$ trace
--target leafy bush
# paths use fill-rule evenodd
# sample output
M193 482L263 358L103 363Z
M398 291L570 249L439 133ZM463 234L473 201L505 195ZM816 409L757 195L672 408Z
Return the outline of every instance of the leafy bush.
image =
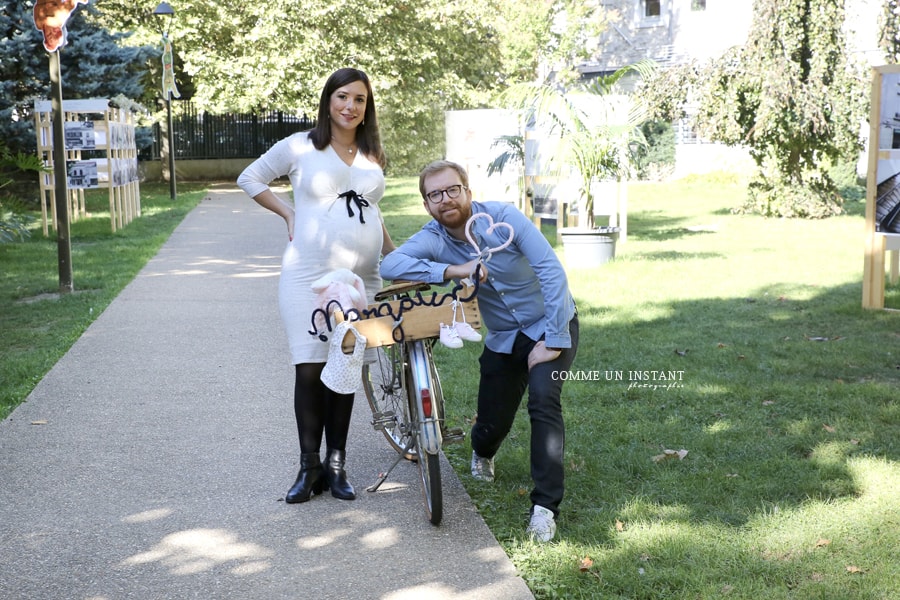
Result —
M29 215L5 210L3 203L0 200L0 244L24 240L30 237L29 225L35 220Z
M34 220L31 216L19 211L20 203L13 197L4 198L0 195L0 244L25 239L30 236L29 224ZM3 142L0 142L0 194L2 194L9 185L15 181L15 176L21 174L29 172L39 172L45 169L38 157L21 153L12 154Z
M660 178L660 175L674 169L675 163L675 130L669 122L661 120L654 120L642 124L640 128L646 141L646 146L641 146L635 154L635 161L638 177L645 180Z
M857 167L855 163L851 162L840 162L829 169L828 174L834 182L841 196L845 202L862 201L865 199L865 195L866 187L865 178L861 178L857 172Z
M754 213L769 217L802 218L819 219L843 214L843 201L834 183L827 174L807 178L802 185L793 185L780 178L767 179L760 176L748 185L748 200L737 213Z

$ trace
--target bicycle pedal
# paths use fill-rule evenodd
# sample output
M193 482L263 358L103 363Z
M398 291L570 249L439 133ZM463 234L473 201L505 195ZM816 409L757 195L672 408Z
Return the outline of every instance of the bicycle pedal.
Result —
M383 430L387 427L393 427L396 423L395 412L386 412L384 413L378 413L373 415L372 425L375 430Z
M451 428L445 430L442 432L443 444L444 445L464 442L466 434L461 428Z

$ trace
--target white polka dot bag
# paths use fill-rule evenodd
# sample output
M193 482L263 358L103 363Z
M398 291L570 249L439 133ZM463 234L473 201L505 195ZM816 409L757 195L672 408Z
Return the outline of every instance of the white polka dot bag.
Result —
M349 321L343 321L336 326L331 338L327 361L321 375L321 381L330 389L340 394L350 394L356 392L361 382L361 371L367 342L367 338L357 331ZM356 337L352 353L344 354L342 347L343 340L348 330Z

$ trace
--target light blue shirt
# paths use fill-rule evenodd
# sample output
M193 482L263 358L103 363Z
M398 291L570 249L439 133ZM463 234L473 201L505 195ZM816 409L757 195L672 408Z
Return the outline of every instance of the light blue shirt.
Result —
M514 206L500 202L472 202L472 213L487 213L496 222L508 223L514 229L513 242L506 248L493 254L486 263L489 278L481 284L478 294L480 313L488 331L485 343L488 348L499 353L511 353L517 333L521 331L532 340L538 341L543 337L547 346L553 348L571 348L569 324L575 313L575 304L568 287L566 274L557 256L539 229ZM475 250L470 243L452 238L440 224L432 220L397 249L384 258L380 268L382 277L389 280L400 279L433 283L445 283L444 274L448 266L466 263L476 256ZM473 236L481 249L503 245L508 236L508 230L500 226L488 235L489 221L480 217L473 224Z

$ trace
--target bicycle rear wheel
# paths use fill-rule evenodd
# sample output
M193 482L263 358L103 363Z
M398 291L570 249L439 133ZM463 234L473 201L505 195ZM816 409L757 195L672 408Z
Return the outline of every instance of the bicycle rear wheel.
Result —
M408 460L416 460L417 454L415 443L406 451L413 433L406 390L407 385L405 376L403 351L400 344L376 348L376 360L363 366L362 375L364 392L374 417L373 425L382 432L390 445Z

